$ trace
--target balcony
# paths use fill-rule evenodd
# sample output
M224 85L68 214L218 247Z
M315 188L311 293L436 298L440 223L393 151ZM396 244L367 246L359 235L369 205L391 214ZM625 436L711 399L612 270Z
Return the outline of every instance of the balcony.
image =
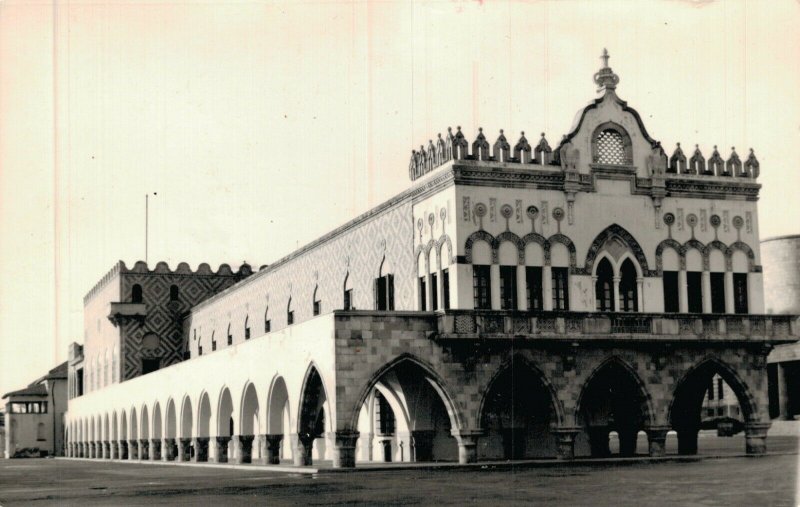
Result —
M146 316L146 307L144 303L113 302L109 304L107 318L116 326L128 319L134 319L143 322Z
M540 312L451 310L438 314L438 341L472 339L595 340L657 341L662 340L743 341L771 342L775 344L796 342L800 337L800 323L797 316L789 315L668 314L656 314L625 312Z

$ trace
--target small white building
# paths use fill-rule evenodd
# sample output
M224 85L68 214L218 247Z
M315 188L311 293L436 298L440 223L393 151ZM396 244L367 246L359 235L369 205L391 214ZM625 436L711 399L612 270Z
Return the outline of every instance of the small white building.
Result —
M64 417L67 407L67 362L64 362L43 376L22 389L4 394L6 429L2 445L4 458L57 456L64 455Z

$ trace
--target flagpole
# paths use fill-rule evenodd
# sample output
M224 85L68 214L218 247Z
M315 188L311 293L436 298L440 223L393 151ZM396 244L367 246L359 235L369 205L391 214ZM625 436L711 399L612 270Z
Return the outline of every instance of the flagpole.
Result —
M146 194L145 213L145 263L148 264L148 244L149 222L149 194Z

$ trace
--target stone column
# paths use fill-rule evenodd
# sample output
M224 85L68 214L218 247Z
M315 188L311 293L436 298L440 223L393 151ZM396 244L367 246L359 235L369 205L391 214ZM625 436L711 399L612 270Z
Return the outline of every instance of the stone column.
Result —
M149 461L157 461L161 460L161 439L149 439Z
M711 291L710 272L704 269L701 274L702 307L703 313L712 313L712 298Z
M669 431L669 426L652 426L645 429L648 437L648 452L650 457L657 457L664 456L665 452L665 443L668 431Z
M444 282L443 269L441 269L441 262L440 266L437 272L437 298L438 308L444 309L444 300L445 302L444 293Z
M149 439L139 439L139 460L145 461L149 459Z
M235 437L234 438L234 450L235 448L234 457L235 463L239 464L244 463L252 463L252 456L254 435L240 435Z
M122 460L128 459L128 445L127 441L123 440L119 440L117 446L118 444L118 457L121 461Z
M113 460L117 458L117 447L115 442L111 441L107 442L108 450L108 459L109 459Z
M165 438L162 442L162 461L174 461L176 456L176 447L174 438Z
M458 440L459 460L459 464L477 463L477 442L480 437L484 435L484 431L480 429L468 429L462 430L452 429L451 434Z
M543 311L553 311L552 279L552 271L551 266L548 264L542 267L542 293Z
M138 441L134 440L128 440L128 460L134 460L138 459Z
M335 434L335 440L333 454L333 468L355 468L356 445L359 434L357 431L337 431Z
M214 451L209 453L209 460L218 463L228 463L228 444L231 440L231 436L218 436L211 439L209 445L210 451Z
M501 307L500 280L500 268L498 264L490 264L490 292L491 310L499 310Z
M426 302L426 308L422 309L423 311L428 310L426 311L431 311L435 310L433 305L433 301L432 294L433 296L432 277L430 272L425 275L426 285L426 296L425 294Z
M615 312L619 312L621 307L620 302L621 293L620 290L620 286L621 276L613 276L613 284L614 292L612 296L613 302L613 309Z
M204 462L208 461L209 457L209 437L198 437L192 439L192 443L194 448L194 455L192 458L192 462Z
M292 434L292 443L295 466L308 466L312 465L312 456L313 442L315 438L313 435L307 434Z
M766 441L767 433L771 425L771 422L749 422L745 424L746 452L748 454L766 454Z
M686 269L680 269L678 273L679 303L679 313L688 313L688 288L687 273Z
M729 314L735 314L735 303L733 281L733 271L725 271L724 276L725 304L725 312Z
M693 455L697 454L698 446L698 436L699 428L686 428L684 429L677 429L678 445L678 453L684 455Z
M526 265L517 265L516 273L517 293L517 309L521 311L528 311L527 292Z
M192 438L180 438L177 442L177 454L176 461L181 462L189 461L191 457L191 452L190 447L192 442Z
M560 427L553 430L557 440L557 458L560 460L570 460L574 459L574 444L576 436L580 433L581 429L580 427Z
M434 430L411 430L412 446L412 461L417 462L425 462L433 460L432 452L433 448L433 439L435 434Z
M273 464L277 465L280 464L281 445L283 438L283 434L264 434L261 439L262 451L262 456L265 464Z
M81 448L80 453L81 451L80 457L83 458L88 458L90 457L89 448L89 443L87 442L82 442L81 444Z

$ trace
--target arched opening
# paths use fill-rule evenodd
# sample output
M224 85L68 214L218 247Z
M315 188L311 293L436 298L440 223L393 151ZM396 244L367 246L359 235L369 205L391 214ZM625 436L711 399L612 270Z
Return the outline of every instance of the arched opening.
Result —
M439 275L438 275L440 264L437 254L437 248L433 245L432 245L428 254L428 268L430 275L430 300L428 306L430 310L434 311L440 309L439 286Z
M425 252L421 250L417 256L417 292L418 296L417 301L417 309L420 311L425 311L428 309L427 292L427 279L428 269L426 265L426 259Z
M542 375L521 360L514 360L493 379L484 397L481 415L481 425L486 431L486 436L480 439L478 454L480 459L519 459L556 456L556 440L550 429L557 419L552 392L546 387Z
M321 302L319 298L319 288L316 284L312 296L312 316L316 316L320 315L321 309Z
M259 446L254 443L256 436L260 433L259 428L259 405L258 398L255 386L250 382L245 389L241 405L240 424L240 429L239 433L240 437L242 453L242 462L251 462L253 458L260 458Z
M358 406L358 416L355 422L360 434L357 451L357 461L386 461L389 456L392 461L456 461L458 457L458 445L451 433L452 428L457 427L451 401L437 377L419 361L410 357L404 357L381 369L368 385Z
M687 284L687 304L689 313L703 313L703 291L702 286L703 256L700 249L692 247L687 249L685 256Z
M231 450L230 442L235 430L233 416L233 407L232 400L229 389L227 387L222 390L220 395L217 412L217 444L216 448L217 452L217 462L225 463L229 461Z
M499 275L500 303L500 308L504 310L516 310L518 305L517 301L518 297L517 284L517 269L519 253L516 243L506 240L500 242L498 249Z
M669 414L669 423L677 434L677 453L682 454L695 454L704 447L711 449L715 448L715 436L740 436L746 422L753 419L756 411L754 403L745 385L738 377L733 370L717 360L710 359L704 361L686 374L679 382L674 392Z
M158 460L161 456L161 449L163 434L162 428L163 422L160 405L157 401L153 408L152 429L152 435L151 448L150 450L153 456L153 459Z
M124 410L120 413L119 424L120 424L119 435L121 447L119 458L121 459L125 459L129 457L129 447L128 422L126 414Z
M46 441L46 436L45 425L43 422L39 422L37 426L36 437L37 442L42 442Z
M476 240L472 245L471 255L473 276L473 297L475 309L492 309L491 278L492 251L490 243L485 240Z
M598 264L596 272L595 294L596 300L596 307L597 311L613 311L614 307L613 303L614 299L614 285L613 276L614 278L613 268L610 262L607 258L603 258Z
M385 257L384 257L379 268L378 276L374 281L375 309L382 311L394 311L394 277L391 262Z
M273 382L268 396L267 411L267 464L280 464L281 459L292 459L291 445L286 436L286 430L291 427L289 411L289 404L288 391L283 377L277 377Z
M638 311L638 305L637 272L633 263L629 258L624 260L620 268L620 280L619 284L620 310L627 312L634 312Z
M177 436L177 425L175 404L173 400L170 398L167 403L165 423L164 444L165 448L162 451L167 460L174 460L177 455L177 444L176 440Z
M193 415L191 399L187 396L185 396L183 402L181 413L180 437L181 439L180 446L182 453L179 453L178 457L184 461L187 461L194 458L195 454L195 449L191 442L193 435Z
M150 440L150 424L148 407L144 404L141 409L140 420L140 447L139 452L140 454L139 459L146 460L150 459L149 438Z
M343 310L354 310L355 308L353 296L353 289L352 278L348 270L345 276L343 287Z
M578 423L585 429L576 441L576 454L606 457L612 454L609 438L615 433L614 445L620 456L633 456L637 451L639 434L650 417L649 405L640 380L634 372L620 361L612 360L606 362L592 374L585 384L578 403Z
M325 459L326 443L324 439L329 418L327 407L328 399L322 378L315 366L311 365L307 373L301 395L298 417L298 452L295 456L295 465L310 465L312 461L312 452L316 451L320 459Z
M290 295L287 305L287 325L293 325L294 323L294 312L292 306L292 299Z
M133 284L131 292L131 303L143 303L143 295L142 286L138 284Z
M201 396L198 406L197 433L196 444L194 450L194 461L208 461L208 448L210 436L211 414L211 405L208 393L204 392Z

